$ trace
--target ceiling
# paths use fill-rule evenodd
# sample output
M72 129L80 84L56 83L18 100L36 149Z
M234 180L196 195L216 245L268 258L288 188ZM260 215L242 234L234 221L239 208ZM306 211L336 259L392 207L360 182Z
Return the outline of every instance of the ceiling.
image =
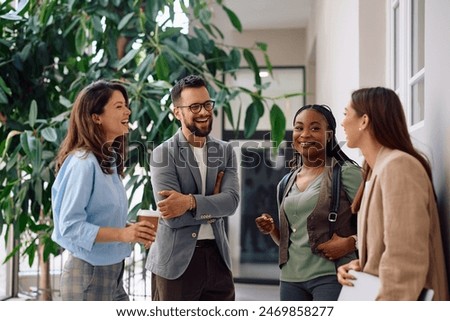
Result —
M278 29L301 28L306 27L310 14L312 0L227 0L223 2L239 17L244 30L271 29Z

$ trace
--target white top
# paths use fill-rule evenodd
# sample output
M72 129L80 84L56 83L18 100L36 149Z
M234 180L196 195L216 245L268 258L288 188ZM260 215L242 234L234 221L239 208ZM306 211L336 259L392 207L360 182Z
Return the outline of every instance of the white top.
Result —
M191 145L191 148L198 164L201 177L202 187L202 195L205 195L206 184L207 168L207 159L206 144L201 148L195 147ZM207 239L215 239L215 238L211 224L205 223L200 225L200 229L198 235L198 240Z

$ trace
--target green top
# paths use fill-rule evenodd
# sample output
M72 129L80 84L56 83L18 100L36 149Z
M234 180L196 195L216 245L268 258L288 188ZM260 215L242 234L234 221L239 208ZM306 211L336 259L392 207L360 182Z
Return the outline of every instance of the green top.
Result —
M289 258L286 264L282 266L280 280L288 282L304 282L322 276L336 274L335 263L312 253L308 240L307 223L307 218L313 211L318 201L321 184L324 174L321 174L311 182L303 192L300 192L295 182L285 199L284 204L284 208L291 230L289 251ZM342 185L348 197L353 199L361 182L361 174L360 169L354 166L343 166L341 178Z

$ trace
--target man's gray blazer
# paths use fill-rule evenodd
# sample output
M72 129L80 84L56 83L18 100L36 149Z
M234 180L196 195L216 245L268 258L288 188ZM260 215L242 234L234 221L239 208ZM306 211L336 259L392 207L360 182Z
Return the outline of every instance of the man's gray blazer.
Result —
M218 248L227 266L231 271L231 261L228 241L225 231L223 218L234 214L239 202L239 187L236 156L231 144L207 136L207 171L205 196L202 195L202 187L199 167L192 150L180 129L174 136L154 149L151 156L150 167L151 181L156 202L163 198L157 193L162 190L174 190L184 194L193 194L196 201L196 209L173 219L160 219L155 243L152 244L146 264L146 268L157 275L169 279L176 279L182 275L190 262L194 252L198 234L201 224L211 224ZM219 171L224 171L220 193L213 195L216 178Z

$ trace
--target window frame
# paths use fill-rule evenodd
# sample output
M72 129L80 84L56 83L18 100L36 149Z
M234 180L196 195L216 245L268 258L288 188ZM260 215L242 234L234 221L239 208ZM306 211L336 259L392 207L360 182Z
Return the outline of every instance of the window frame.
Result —
M425 120L425 106L422 105L422 109L414 109L413 92L415 86L425 81L425 62L423 62L423 66L413 74L413 42L414 34L413 23L418 20L413 19L413 2L423 0L389 0L389 17L390 49L390 80L391 86L399 96L403 104L405 112L408 128L412 131L423 127ZM425 56L425 40L422 36L422 42L417 46L423 50L422 55ZM422 115L418 121L413 122L413 117L418 112ZM425 88L424 85L419 89L419 95L425 96ZM423 30L425 22L423 17ZM396 10L398 10L398 16L396 16Z

